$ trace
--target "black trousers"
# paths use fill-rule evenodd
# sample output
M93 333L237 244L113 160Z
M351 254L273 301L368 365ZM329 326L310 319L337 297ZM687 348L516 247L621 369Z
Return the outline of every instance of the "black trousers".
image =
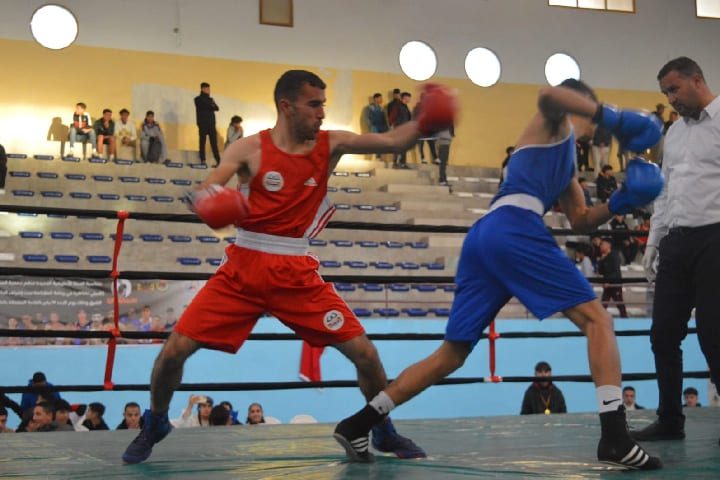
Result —
M440 163L439 166L439 182L447 182L447 178L446 173L449 156L450 145L448 142L447 144L443 143L438 145L438 151Z
M609 300L613 300L618 308L621 318L628 318L626 307L624 303L624 299L622 289L622 287L618 286L604 286L601 298L602 307L607 308Z
M206 158L205 151L205 147L206 137L209 137L211 147L216 164L219 164L220 160L220 156L217 141L217 133L215 127L199 127L199 154L201 162L205 164Z
M421 161L425 159L424 153L423 142L427 142L430 152L431 156L430 160L432 161L438 157L435 146L435 140L419 140L417 143Z
M694 307L699 342L708 364L713 382L720 386L720 223L701 227L672 229L661 241L659 247L660 260L656 281L651 332L651 341L658 378L659 399L658 416L667 420L682 417L683 361L681 343L686 336L691 312Z

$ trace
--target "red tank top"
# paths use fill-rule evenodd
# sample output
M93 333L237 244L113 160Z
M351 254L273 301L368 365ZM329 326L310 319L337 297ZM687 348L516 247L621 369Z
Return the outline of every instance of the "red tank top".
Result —
M327 188L330 153L329 148L329 136L327 131L319 131L314 149L306 154L290 154L282 151L273 144L269 129L260 132L261 146L261 158L259 170L249 185L248 201L250 214L238 227L253 232L295 238L307 237L311 238L319 233L335 211L334 207L327 198Z

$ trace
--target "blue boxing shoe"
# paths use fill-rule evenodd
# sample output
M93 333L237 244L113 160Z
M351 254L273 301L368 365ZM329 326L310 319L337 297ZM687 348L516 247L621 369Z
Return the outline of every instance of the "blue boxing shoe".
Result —
M143 419L144 424L142 430L127 448L125 452L122 456L122 460L126 463L131 464L136 464L144 461L151 456L153 446L167 436L172 428L168 418L167 413L161 414L155 414L148 409L144 412Z
M425 451L414 443L411 439L403 436L398 433L389 417L386 417L383 421L372 428L372 447L381 452L390 453L395 454L398 458L409 459L427 457Z

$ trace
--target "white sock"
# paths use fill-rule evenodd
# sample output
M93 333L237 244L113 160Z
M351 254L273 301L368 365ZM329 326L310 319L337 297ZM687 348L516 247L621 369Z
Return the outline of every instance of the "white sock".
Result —
M382 391L374 397L369 403L370 406L377 411L380 415L386 415L396 407L392 399L383 391Z
M622 403L622 394L620 386L608 385L604 385L596 388L596 393L598 404L598 409L599 413L603 413L617 410Z

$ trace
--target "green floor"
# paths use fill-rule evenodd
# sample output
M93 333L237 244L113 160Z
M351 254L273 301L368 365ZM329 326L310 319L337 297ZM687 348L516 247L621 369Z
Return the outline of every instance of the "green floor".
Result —
M156 447L153 455L146 464L130 466L121 464L120 455L133 436L133 432L39 433L2 435L0 443L0 478L67 478L78 479L143 478L258 479L281 478L320 479L463 479L471 477L492 478L619 478L720 479L720 409L701 408L688 411L686 440L645 444L647 449L663 458L666 468L660 471L623 473L609 470L594 460L599 429L596 415L583 414L498 417L397 422L398 429L428 450L429 458L422 460L402 460L379 455L372 465L344 464L344 452L331 437L333 424L177 429ZM654 416L653 411L631 412L630 424L639 427L647 425Z

